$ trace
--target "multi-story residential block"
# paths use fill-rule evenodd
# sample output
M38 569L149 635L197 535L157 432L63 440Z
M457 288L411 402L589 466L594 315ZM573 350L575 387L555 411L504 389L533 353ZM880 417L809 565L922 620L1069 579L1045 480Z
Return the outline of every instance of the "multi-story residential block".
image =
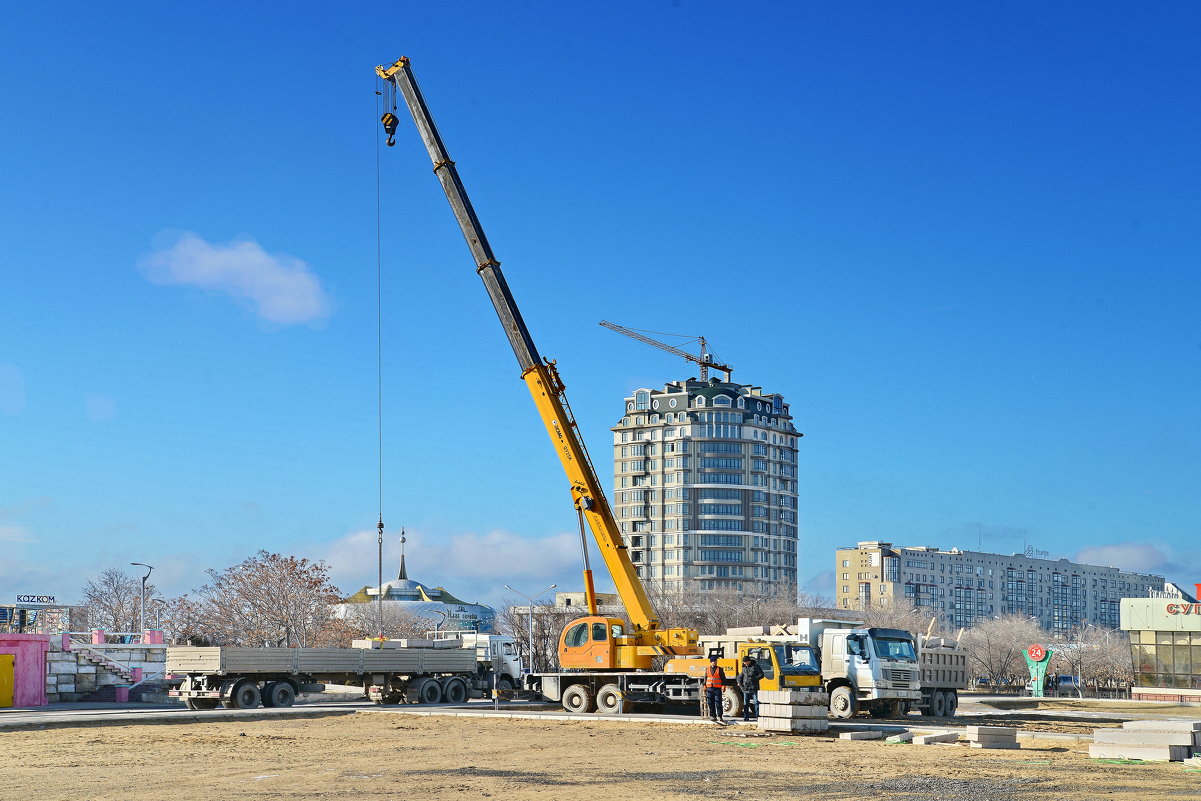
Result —
M625 412L614 431L614 512L633 561L647 585L669 592L726 589L765 594L795 591L797 580L797 440L802 436L794 427L787 403L780 394L766 394L758 387L714 380L670 382L661 389L639 389L625 399Z
M1041 553L1030 550L1025 554L1006 555L930 547L894 547L891 543L872 541L836 550L836 605L841 609L872 609L907 602L919 608L926 608L949 628L970 627L977 621L1009 614L1035 617L1043 628L1058 634L1088 623L1116 629L1119 625L1119 601L1123 598L1148 596L1149 591L1164 589L1164 576L1123 571L1117 568L1076 563L1063 559L1038 558Z

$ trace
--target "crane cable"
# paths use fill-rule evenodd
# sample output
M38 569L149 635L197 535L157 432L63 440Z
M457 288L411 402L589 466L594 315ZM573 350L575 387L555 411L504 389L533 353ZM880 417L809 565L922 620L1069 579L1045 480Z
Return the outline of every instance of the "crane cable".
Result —
M371 127L375 153L376 182L375 191L376 217L376 250L377 376L378 500L379 516L377 526L377 597L378 637L382 642L384 635L382 559L384 524L383 517L384 469L382 381L382 253L381 236L382 224L381 201L381 170L379 138L376 127L380 112L382 93L378 76L376 82L375 116Z

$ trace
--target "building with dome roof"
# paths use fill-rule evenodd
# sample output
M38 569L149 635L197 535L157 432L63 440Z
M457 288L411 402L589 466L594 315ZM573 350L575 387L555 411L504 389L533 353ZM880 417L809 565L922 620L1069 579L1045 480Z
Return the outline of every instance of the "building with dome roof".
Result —
M397 579L385 582L379 587L367 585L341 603L334 606L334 616L342 618L348 617L357 606L365 604L374 604L383 591L382 605L386 608L398 609L410 615L428 621L430 629L472 631L487 633L494 631L495 611L491 606L463 601L441 587L431 587L408 577L404 555L402 551Z

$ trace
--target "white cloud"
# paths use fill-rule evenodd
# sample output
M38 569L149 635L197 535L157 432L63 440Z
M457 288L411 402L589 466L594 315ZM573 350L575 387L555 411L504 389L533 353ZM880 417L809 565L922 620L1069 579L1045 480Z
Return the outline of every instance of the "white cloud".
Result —
M92 422L100 422L114 419L116 415L116 400L110 396L90 393L85 396L85 407L87 419Z
M24 410L26 397L23 375L19 368L15 365L10 363L0 363L0 414L11 415L18 415Z
M1174 568L1172 562L1159 547L1150 544L1134 543L1119 543L1120 544L1086 546L1076 554L1074 561L1089 564L1117 567L1121 570L1148 573L1163 573L1166 568Z
M0 524L0 542L13 543L18 543L33 542L32 538L25 527L13 524Z
M268 254L258 243L248 239L221 244L209 243L194 233L185 232L170 246L156 251L140 259L138 267L152 283L163 285L192 286L223 293L241 302L251 304L262 320L286 325L322 320L330 315L330 302L317 277L306 262L283 254Z

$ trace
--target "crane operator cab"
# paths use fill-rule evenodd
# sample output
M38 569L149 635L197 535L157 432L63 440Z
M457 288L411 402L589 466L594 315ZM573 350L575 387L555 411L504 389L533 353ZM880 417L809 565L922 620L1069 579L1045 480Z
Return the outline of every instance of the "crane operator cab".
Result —
M591 616L578 619L565 627L559 642L559 662L562 669L615 669L631 667L620 663L619 654L623 653L617 646L633 644L634 638L626 635L624 620L599 616Z

